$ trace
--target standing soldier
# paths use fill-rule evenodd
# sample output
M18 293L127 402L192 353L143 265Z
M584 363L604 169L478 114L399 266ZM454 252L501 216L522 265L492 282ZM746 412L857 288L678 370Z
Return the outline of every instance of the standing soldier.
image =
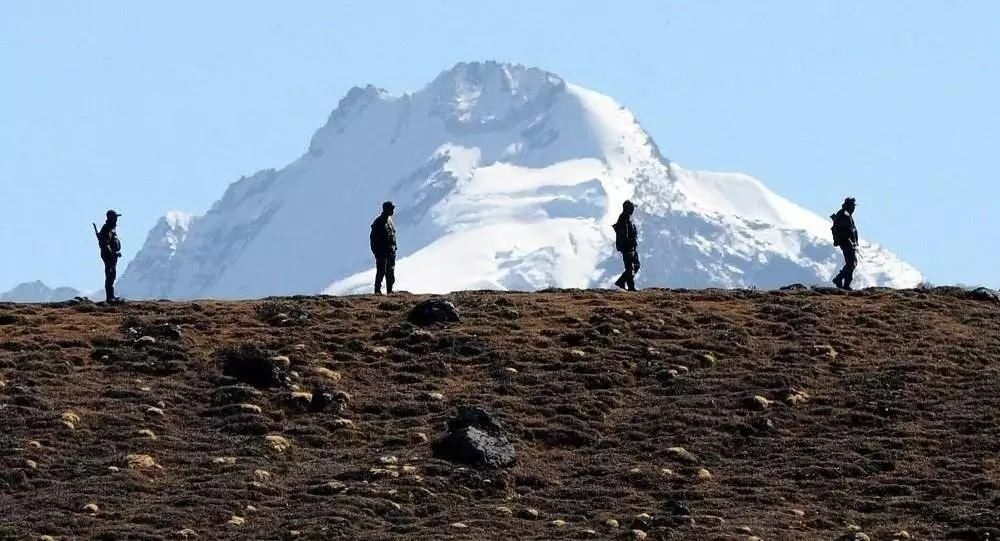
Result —
M106 299L108 304L119 303L123 300L115 296L114 285L116 278L116 269L118 260L121 256L121 244L116 229L118 218L122 215L113 210L108 210L106 214L106 222L98 232L95 223L94 228L98 241L102 260L104 264Z
M834 245L840 247L844 255L845 265L841 271L833 278L833 282L838 288L850 291L854 271L857 265L858 234L853 216L856 206L855 198L849 197L844 200L841 210L831 216L833 223L832 229Z
M631 291L636 291L634 280L635 274L641 269L637 249L637 230L631 219L635 206L631 201L625 201L623 205L623 211L613 227L616 235L616 249L622 254L625 270L615 283L617 287Z
M374 287L374 293L378 295L382 294L381 288L383 277L386 282L386 290L388 294L392 294L395 280L394 272L397 248L396 231L392 216L394 212L394 204L390 201L385 201L382 206L382 212L374 221L371 226L370 245L376 261L376 275Z

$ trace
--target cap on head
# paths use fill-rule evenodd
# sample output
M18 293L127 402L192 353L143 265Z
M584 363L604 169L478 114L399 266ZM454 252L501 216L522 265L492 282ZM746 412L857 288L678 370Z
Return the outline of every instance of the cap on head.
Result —
M630 200L626 200L623 204L623 208L626 209L634 209L635 207L634 202L633 204Z
M383 202L382 207L383 211L393 210L396 206L390 201L387 201Z
M117 213L115 210L111 209L106 212L106 215L108 219L115 218L122 216L122 214Z
M856 206L856 199L853 197L848 197L844 199L843 208Z

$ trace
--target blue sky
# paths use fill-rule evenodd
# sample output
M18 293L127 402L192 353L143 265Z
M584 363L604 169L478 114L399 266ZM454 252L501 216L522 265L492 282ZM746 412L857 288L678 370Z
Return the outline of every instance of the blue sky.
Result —
M280 168L306 150L309 138L351 86L371 83L396 92L415 90L458 61L495 59L542 67L576 83L606 93L633 110L667 156L690 169L749 172L782 195L826 216L847 193L859 198L858 222L863 235L882 243L922 270L933 283L1000 284L998 184L993 162L1000 139L1000 1L843 0L537 1L476 2L443 0L362 2L179 1L163 2L41 0L0 3L0 252L0 292L29 279L93 290L101 286L102 270L90 225L110 206L124 213L120 228L127 256L134 255L157 218L170 209L204 212L232 181L263 168Z

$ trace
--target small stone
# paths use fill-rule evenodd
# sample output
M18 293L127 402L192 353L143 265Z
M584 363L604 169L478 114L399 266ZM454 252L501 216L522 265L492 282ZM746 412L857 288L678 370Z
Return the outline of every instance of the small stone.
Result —
M643 530L634 529L630 531L632 539L637 540L644 540L649 536Z
M779 397L782 401L791 406L796 406L807 402L810 397L808 393L792 388L790 388L783 391Z
M744 400L744 405L747 409L755 411L762 411L768 409L771 404L771 400L759 395L755 395Z
M516 368L510 367L504 367L502 371L506 374L512 376L518 374L518 370Z
M435 401L444 401L445 397L442 393L438 392L428 392L423 394L423 398L426 400Z
M274 365L286 370L290 367L291 361L288 356L275 356L270 358L270 361L274 363Z
M752 528L751 528L747 526L740 526L736 528L737 533L743 533L741 534L751 535L753 532Z
M238 403L238 408L242 411L246 413L254 413L258 414L262 413L262 408L258 405L246 403Z
M313 367L313 372L331 382L335 383L341 381L342 377L342 373L323 367Z
M592 529L584 529L580 531L581 538L582 537L590 538L593 537L598 537L598 534L599 535L597 531Z
M290 449L291 445L288 439L280 435L276 435L272 434L264 437L266 446L275 453L283 453Z
M509 507L501 506L497 506L496 511L500 514L506 516L513 516L513 512Z
M137 342L141 344L155 344L156 342L156 338L152 336L143 336L138 339Z
M307 348L306 344L300 344L293 345L293 349L296 351L303 351L307 349Z
M613 528L615 529L619 527L619 523L616 519L612 518L609 518L604 521L604 525L608 527L609 528Z
M2 390L6 388L7 386L6 382L4 380L0 379L0 390Z
M347 490L347 485L339 481L333 480L310 487L307 491L310 494L320 496L330 496L342 493Z
M695 515L692 517L696 523L709 523L719 525L725 524L725 520L723 517L715 515Z
M337 428L350 428L354 426L354 421L344 418L337 418L332 421L332 424Z
M629 469L629 473L635 475L641 474L642 472L641 468L637 467L636 467Z
M804 517L806 514L805 510L799 509L791 509L791 513L796 516L800 517Z
M464 523L462 522L454 522L456 523L451 523L450 526L451 528L460 529L464 529L469 527Z
M257 508L255 506L251 505L248 504L245 508L245 509L248 513L252 513L257 512Z
M110 466L109 465L108 470L114 473L121 471L119 470L121 469L116 466Z
M266 482L271 479L272 475L269 471L261 469L256 469L253 474L255 479L260 482Z
M566 525L566 521L559 519L558 519L551 521L550 524L555 527L562 527Z
M906 531L905 530L901 530L894 533L893 537L898 540L907 540L911 539L911 535Z
M570 351L571 356L577 357L578 358L582 358L586 357L586 353L584 351L577 349L575 349Z
M676 460L687 463L694 464L698 462L698 459L691 453L682 447L671 447L666 450L667 454Z
M697 474L698 480L703 482L712 481L713 477L710 471L703 468L698 470Z
M137 431L136 435L143 437L153 440L156 440L157 438L156 434L152 430L148 429L142 429Z
M160 417L164 416L164 410L159 407L151 406L146 408L145 413L150 416L156 416Z
M61 418L64 425L71 429L75 429L75 426L80 423L80 417L75 413L71 411L68 411L61 414Z
M292 530L288 531L288 536L291 537L297 537L301 535L301 531L297 530Z
M539 511L535 509L531 508L525 508L520 510L518 514L521 518L529 519L530 520L536 520L539 516Z
M669 468L661 468L660 473L661 471L661 475L668 477L673 477L675 474L674 470L673 470Z
M38 465L37 462L33 461L34 460L26 459L24 463L27 468L32 469L32 470L37 469Z
M152 456L145 454L130 454L126 456L126 462L130 470L131 469L150 469L160 467Z
M379 458L380 462L383 464L397 464L399 459L395 456L387 455L388 456L383 456Z
M175 536L184 539L189 539L198 537L197 533L193 530L189 528L186 528L175 532Z
M698 359L702 368L709 368L714 367L717 363L715 356L709 353L705 353L700 355Z
M85 512L92 514L97 514L100 510L98 505L94 503L88 503L81 509Z
M416 443L425 443L429 441L428 437L425 433L421 432L414 432L410 434L410 438L411 442Z
M389 353L389 347L385 346L375 346L371 348L371 351L376 354L383 355Z
M243 526L246 522L245 518L239 516L233 515L227 522L228 525L239 527L239 526Z
M854 541L871 541L870 537L866 534L862 532L856 532L854 536Z
M26 445L31 448L40 449L42 446L40 442L33 440L29 441L28 441Z
M216 465L234 465L237 461L237 457L228 456L223 457L216 457L212 459L212 463Z
M57 541L55 537L47 535L43 535L39 537L39 541Z

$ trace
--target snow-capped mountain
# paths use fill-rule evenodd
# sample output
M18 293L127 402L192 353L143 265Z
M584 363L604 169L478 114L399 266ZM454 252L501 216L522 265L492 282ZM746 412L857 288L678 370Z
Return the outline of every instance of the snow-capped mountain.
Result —
M34 281L20 284L5 293L0 294L0 302L35 303L56 302L68 300L82 295L82 293L75 289L67 287L50 288L41 281Z
M636 202L643 268L637 280L640 286L705 287L776 286L796 282L826 284L841 263L840 252L831 245L829 221L784 199L747 175L688 171L665 158L631 113L609 97L566 82L552 73L521 66L490 62L459 64L414 94L394 95L371 86L351 89L312 139L306 154L282 169L263 171L234 183L204 217L161 220L121 280L119 290L128 297L198 297L243 298L285 294L369 292L374 273L368 242L369 225L386 198L396 202L400 246L396 289L425 292L488 288L529 290L550 287L608 287L621 270L611 228L626 198ZM881 247L864 240L855 285L913 286L922 279L918 271Z

